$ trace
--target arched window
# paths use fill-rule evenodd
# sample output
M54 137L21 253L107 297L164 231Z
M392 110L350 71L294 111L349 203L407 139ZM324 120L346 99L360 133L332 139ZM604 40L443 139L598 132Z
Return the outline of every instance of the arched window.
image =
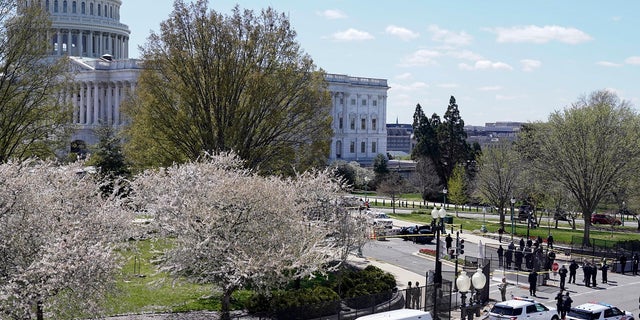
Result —
M50 12L50 1L48 0L46 0L45 5L47 13L48 12Z
M63 2L63 13L67 13L67 1L65 0Z
M97 15L100 16L101 16L101 6L99 3L97 6Z
M78 2L74 1L72 3L72 13L76 14L77 12L77 3Z
M57 13L58 11L58 0L54 0L54 13Z
M89 8L90 15L94 15L94 7L93 3L90 3Z
M110 7L110 18L113 18L113 7Z
M86 14L86 6L85 2L82 2L81 5L81 12L82 14Z

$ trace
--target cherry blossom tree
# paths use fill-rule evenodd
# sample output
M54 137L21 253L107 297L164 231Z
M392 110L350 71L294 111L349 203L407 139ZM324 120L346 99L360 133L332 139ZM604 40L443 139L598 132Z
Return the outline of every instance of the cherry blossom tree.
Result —
M242 163L233 155L219 155L193 162L152 171L148 170L137 176L133 184L132 198L135 204L153 216L160 237L171 236L174 240L174 246L166 252L161 262L161 270L199 282L215 284L222 294L222 318L229 318L230 297L235 290L245 287L264 292L296 279L327 270L330 262L339 261L344 258L345 247L353 246L356 241L345 240L354 228L337 228L350 215L339 205L343 186L330 171L302 173L293 178L264 177L243 169Z
M23 162L10 162L0 165L0 247L0 318L27 319L42 319L46 316L55 319L76 318L80 316L95 316L101 314L104 299L114 286L115 276L119 269L119 258L114 252L114 244L123 242L129 233L128 229L133 219L117 198L104 197L100 191L99 182L92 175L84 173L80 163L61 166L48 162L30 160Z

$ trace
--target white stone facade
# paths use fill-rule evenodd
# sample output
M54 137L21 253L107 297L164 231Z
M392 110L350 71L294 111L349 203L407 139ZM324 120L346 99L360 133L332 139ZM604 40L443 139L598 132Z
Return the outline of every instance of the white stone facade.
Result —
M356 161L366 166L371 164L377 155L387 153L386 110L387 106L387 92L389 88L385 79L376 79L333 74L327 74L325 78L327 81L332 100L332 115L333 119L332 126L334 133L329 161L342 160L349 162Z

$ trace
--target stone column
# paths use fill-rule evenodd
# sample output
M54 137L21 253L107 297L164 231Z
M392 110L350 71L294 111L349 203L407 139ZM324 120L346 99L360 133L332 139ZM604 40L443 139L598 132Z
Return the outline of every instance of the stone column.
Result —
M57 50L57 55L60 56L62 55L62 43L61 30L59 29L57 29L56 36L56 42L58 47Z
M82 82L80 82L80 89L79 93L80 97L80 103L79 101L80 107L80 116L79 123L81 124L85 124L86 122L86 114L85 95L85 88L84 90L85 84Z
M83 55L84 57L84 48L83 44L84 30L78 30L78 44L79 52L78 56L82 57Z
M96 124L98 123L99 113L99 92L98 83L93 82L93 87L93 103L94 101L93 110L93 115L91 123L95 125Z
M106 105L105 109L107 122L110 125L114 124L113 123L113 116L112 95L112 86L111 82L107 82L106 85Z
M120 117L120 105L121 99L120 97L121 83L117 82L115 84L114 115L114 125L118 126L121 122Z
M89 30L89 32L87 36L87 47L88 45L87 53L87 57L93 57L93 45L94 47L93 40L93 31Z
M70 29L68 30L67 47L67 55L71 56L72 55L73 55L72 49L73 49L72 43L73 45L72 36L72 30Z

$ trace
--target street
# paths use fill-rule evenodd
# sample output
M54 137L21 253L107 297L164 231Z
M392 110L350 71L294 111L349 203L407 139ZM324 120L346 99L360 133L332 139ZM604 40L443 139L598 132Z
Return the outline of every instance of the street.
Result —
M382 262L395 266L404 271L397 272L396 277L399 282L416 281L424 284L426 272L434 269L435 257L424 255L417 253L422 248L435 249L435 243L420 245L397 237L382 241L371 241L363 249L364 256L371 260ZM624 275L609 272L609 280L607 284L600 283L602 274L598 273L598 285L594 288L588 288L583 285L582 268L577 271L577 279L576 284L567 284L566 287L574 301L573 306L589 302L599 302L608 303L633 313L638 316L640 312L638 308L638 301L640 294L640 276L633 276L629 273ZM538 286L536 299L548 306L555 308L555 295L559 292L558 281L559 277L552 274L547 286ZM474 257L478 256L478 242L489 243L498 243L496 239L485 238L469 232L463 232L461 236L465 241L465 254ZM497 286L505 270L495 268L489 282L491 299L499 302L500 298ZM507 299L511 296L529 296L527 282L507 287ZM450 272L454 270L453 262L443 260L443 272ZM394 220L394 226L401 226L411 225L411 223L399 220ZM441 241L445 240L443 235ZM402 283L398 286L402 288Z

